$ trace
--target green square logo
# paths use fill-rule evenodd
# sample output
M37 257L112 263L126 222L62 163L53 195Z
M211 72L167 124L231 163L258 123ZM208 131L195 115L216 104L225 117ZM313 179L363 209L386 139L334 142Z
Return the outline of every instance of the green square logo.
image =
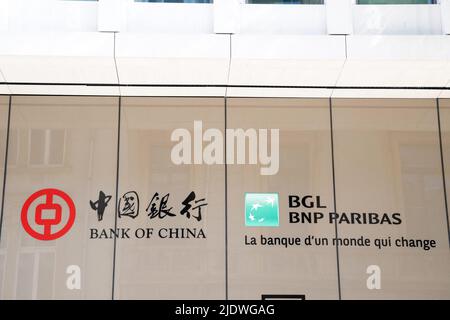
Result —
M279 210L278 193L245 193L245 225L251 227L279 227Z

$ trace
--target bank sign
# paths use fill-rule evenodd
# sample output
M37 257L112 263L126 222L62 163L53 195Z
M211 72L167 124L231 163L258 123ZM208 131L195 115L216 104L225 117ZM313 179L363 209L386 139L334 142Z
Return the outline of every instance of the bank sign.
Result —
M21 220L23 228L31 237L41 241L55 240L62 237L68 233L76 221L76 207L71 197L62 190L54 189L43 189L34 193L24 202L21 212ZM119 219L134 219L144 213L149 221L157 219L161 220L182 219L191 220L197 223L202 222L208 205L206 198L197 196L196 192L189 191L183 201L178 204L171 202L170 193L162 194L155 192L151 198L146 201L143 209L139 194L135 191L128 191L117 200L117 209L112 206ZM206 233L202 227L195 228L161 228L157 230L153 228L144 227L135 229L127 228L89 228L89 239L104 239L119 238L123 239L138 238L151 238L155 233L160 238L169 238L184 239L199 238L206 239ZM108 195L103 191L99 191L97 198L89 201L89 206L99 222L103 221L104 217L112 199L112 195Z
M285 230L279 228L279 235L264 235L264 229L282 227L280 216L288 225L325 223L337 225L358 225L397 226L403 224L402 215L398 212L336 212L328 210L319 195L288 195L283 201L288 209L280 215L280 198L278 192L261 193L247 192L242 197L243 205L242 223L249 229L259 232L260 236L245 234L242 243L247 246L277 246L287 248L293 246L333 246L374 247L380 249L392 247L405 248L416 248L428 251L437 247L437 241L433 239L420 239L401 236L392 237L388 236L372 239L364 235L349 237L319 237L314 234L305 234L294 237L284 235ZM163 239L207 239L207 231L202 223L207 211L208 203L206 197L201 197L194 191L189 191L181 203L171 202L170 193L162 194L155 192L151 198L141 202L139 195L136 191L128 191L119 198L114 209L118 219L134 219L144 213L148 221L160 220L173 221L177 220L177 227L165 227L155 228L150 225L133 228L89 228L87 233L90 240L121 238L119 239L150 239L156 237ZM25 200L21 212L21 220L23 228L31 237L41 241L55 240L65 236L76 222L76 206L70 195L61 190L49 188L36 191ZM113 196L99 190L97 199L89 200L89 207L101 223ZM191 222L188 227L179 227L180 219ZM192 226L193 222L199 226Z
M32 194L24 203L21 212L21 219L24 230L32 237L39 240L55 240L65 235L71 229L76 219L76 208L72 199L66 192L56 189L42 189ZM189 191L183 201L177 203L171 202L170 193L162 194L155 192L150 199L143 201L136 191L127 191L119 198L115 210L119 219L135 219L141 214L145 215L149 221L156 219L161 220L185 219L200 223L207 212L208 203L206 197L199 197L195 191ZM313 224L325 221L329 223L348 224L377 224L400 225L402 221L400 213L354 212L325 212L327 206L322 203L320 196L310 196L288 195L287 200L289 211L285 213L290 224ZM280 201L278 193L256 193L248 192L243 195L243 221L246 227L280 227ZM90 228L89 233L91 239L122 238L130 238L133 233L137 238L150 237L154 233L144 229L102 229ZM179 229L166 228L158 230L157 235L162 238L206 238L206 232L199 224L199 228ZM99 222L103 220L107 208L113 197L100 190L97 198L89 201L89 206ZM65 205L64 211L61 205L62 200ZM54 201L59 197L61 201Z

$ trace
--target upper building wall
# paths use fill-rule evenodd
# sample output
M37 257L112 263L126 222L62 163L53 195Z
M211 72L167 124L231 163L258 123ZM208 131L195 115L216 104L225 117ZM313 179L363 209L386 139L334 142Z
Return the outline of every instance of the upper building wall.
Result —
M352 0L327 0L325 5L292 5L246 4L236 0L217 0L213 3L191 4L147 3L124 0L83 1L79 0L0 0L0 94L175 95L239 96L402 97L448 97L450 93L450 59L450 0L443 0L438 4L402 5L358 5Z
M203 34L218 33L315 35L322 34L450 34L450 0L441 0L436 4L398 5L368 5L356 4L356 0L327 0L324 5L291 4L250 4L243 0L216 0L212 3L160 3L138 2L131 0L105 0L93 1L71 0L0 0L0 31L15 32L56 32L113 31L143 33L160 33Z

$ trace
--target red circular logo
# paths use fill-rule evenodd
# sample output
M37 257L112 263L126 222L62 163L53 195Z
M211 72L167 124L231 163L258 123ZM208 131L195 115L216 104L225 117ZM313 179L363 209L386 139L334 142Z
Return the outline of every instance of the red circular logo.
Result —
M75 205L71 198L63 191L56 189L43 189L36 192L27 199L24 204L21 211L21 222L26 232L31 236L39 240L43 240L45 241L58 239L67 233L73 225L75 218ZM38 204L35 209L34 218L36 224L43 227L43 233L36 231L30 226L28 214L30 207L35 201L43 196L46 200ZM55 202L54 201L55 196L61 198L69 208L69 216L64 226L56 232L52 233L52 228L61 224L62 218L62 208L60 204ZM45 211L52 211L52 217L46 217L44 214Z

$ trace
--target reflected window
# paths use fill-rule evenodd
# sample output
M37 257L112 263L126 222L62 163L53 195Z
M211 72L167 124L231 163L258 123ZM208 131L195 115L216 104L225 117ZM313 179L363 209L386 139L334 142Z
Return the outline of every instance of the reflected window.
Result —
M184 186L189 185L189 181L194 178L193 172L187 172L180 166L176 165L172 163L166 165L166 157L171 151L171 147L163 145L158 145L156 140L153 142L157 145L151 145L150 148L150 175L148 178L148 182L152 181L161 184L166 184L173 185L176 190L182 190ZM161 131L160 137L160 141L164 138L163 131ZM168 165L170 168L169 172L164 172ZM157 137L159 134L152 134L153 137Z
M401 183L402 189L405 199L405 210L410 217L418 220L422 218L429 217L425 219L433 219L433 213L428 211L426 203L431 199L437 202L440 201L442 193L442 177L441 168L437 166L433 166L435 155L435 147L431 141L414 144L409 144L404 141L399 143L398 150L400 158L402 179ZM428 232L433 235L434 230L434 225L424 224L415 224L411 223L406 225L407 232L424 233Z
M41 249L38 251L34 250L30 251L24 251L19 253L17 267L16 294L16 299L49 299L53 298L54 284L54 274L52 270L55 268L55 256L54 252Z
M29 157L29 166L62 166L64 163L64 159L66 135L66 130L62 129L31 129L30 132Z
M8 167L16 167L18 164L20 146L19 131L16 129L11 129L10 132L9 136L8 155Z

